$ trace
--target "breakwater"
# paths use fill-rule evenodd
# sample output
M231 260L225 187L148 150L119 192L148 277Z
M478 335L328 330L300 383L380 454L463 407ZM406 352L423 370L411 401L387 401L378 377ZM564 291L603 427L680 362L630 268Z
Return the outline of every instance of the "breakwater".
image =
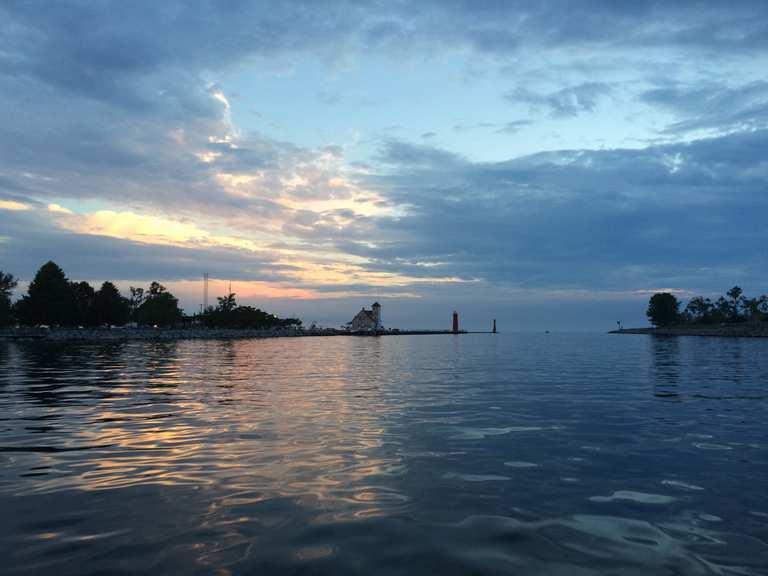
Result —
M286 329L236 329L192 327L174 328L23 328L0 329L0 341L39 341L62 342L85 342L147 340L165 341L170 340L215 340L248 339L287 337L350 336L386 336L454 334L448 330L386 330L375 333L369 332L354 332L329 328L301 329L290 328ZM458 334L466 334L466 331L459 331Z
M613 334L645 334L665 336L695 336L718 337L740 337L763 338L768 337L768 322L749 322L709 325L686 325L651 328L628 328L610 331Z
M247 329L213 329L194 327L190 328L87 328L80 329L74 328L20 328L0 330L0 340L84 341L162 340L240 339L287 337L320 336L338 335L340 331L319 329L313 330L299 330L293 329L271 330Z

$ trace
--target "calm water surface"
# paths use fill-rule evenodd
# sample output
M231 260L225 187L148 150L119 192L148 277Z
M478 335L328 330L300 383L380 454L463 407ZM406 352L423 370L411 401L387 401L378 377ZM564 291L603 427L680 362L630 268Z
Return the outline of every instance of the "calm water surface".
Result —
M249 341L54 345L0 343L0 572L11 574L549 574L566 575L609 574L768 574L768 340L591 335L502 335L304 338Z

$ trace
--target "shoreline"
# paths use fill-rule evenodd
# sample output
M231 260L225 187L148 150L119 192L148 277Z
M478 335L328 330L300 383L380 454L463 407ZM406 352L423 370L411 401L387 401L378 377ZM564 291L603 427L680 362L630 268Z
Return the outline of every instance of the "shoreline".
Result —
M683 325L652 328L626 328L610 331L609 334L638 334L662 336L686 336L744 338L768 338L768 322L742 322L744 323L707 325Z
M23 342L102 342L147 341L200 340L229 340L337 336L359 336L363 337L380 336L429 335L440 335L455 334L450 330L392 330L375 333L365 332L353 332L335 329L309 329L305 330L287 329L282 330L187 328L75 328L12 328L0 330L0 342L18 341ZM465 330L456 334L468 334Z

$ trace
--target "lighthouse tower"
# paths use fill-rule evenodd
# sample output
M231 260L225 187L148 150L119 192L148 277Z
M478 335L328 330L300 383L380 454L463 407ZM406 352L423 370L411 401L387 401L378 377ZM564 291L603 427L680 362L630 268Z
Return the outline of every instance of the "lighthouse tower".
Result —
M459 321L458 314L455 310L453 313L452 328L453 333L456 334L459 332Z
M373 317L375 324L375 330L378 331L381 326L381 315L380 311L382 306L376 301L372 306Z

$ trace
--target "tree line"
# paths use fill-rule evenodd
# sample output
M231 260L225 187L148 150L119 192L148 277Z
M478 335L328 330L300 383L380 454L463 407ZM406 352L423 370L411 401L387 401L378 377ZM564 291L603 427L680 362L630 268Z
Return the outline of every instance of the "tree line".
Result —
M646 315L654 326L666 326L680 324L715 324L751 321L768 321L768 295L762 295L751 298L746 297L739 286L735 286L716 300L699 296L690 299L684 309L680 310L681 304L673 294L666 292L655 293L650 299Z
M130 286L130 297L123 296L113 282L105 281L97 291L86 281L70 281L62 269L50 260L38 270L24 295L17 302L12 302L12 294L18 283L12 274L0 270L0 327L18 324L28 326L122 326L132 322L138 325L166 327L187 323L200 324L211 327L254 328L268 328L302 324L298 319L281 319L273 315L248 306L237 306L234 293L219 299L217 307L210 307L201 314L187 318L179 307L177 298L158 282L152 282L147 289Z
M96 290L86 281L70 281L63 270L55 263L50 261L40 266L26 292L15 304L11 300L11 294L17 283L13 275L0 271L0 325L18 324L29 326L121 326L132 321L142 325L170 326L179 322L184 314L178 306L178 300L159 283L153 281L147 290L131 287L131 298L123 296L113 282L106 281Z
M217 297L217 305L204 311L202 315L202 322L205 326L213 328L268 328L298 326L302 324L301 320L294 318L282 319L256 308L236 304L236 294L230 292L226 297Z

